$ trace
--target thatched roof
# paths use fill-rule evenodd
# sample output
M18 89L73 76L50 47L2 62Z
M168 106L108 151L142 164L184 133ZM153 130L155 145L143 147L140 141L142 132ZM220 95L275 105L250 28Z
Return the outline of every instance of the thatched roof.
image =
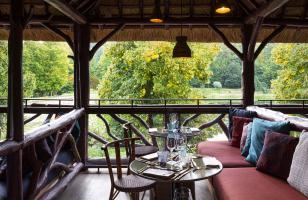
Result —
M91 26L91 41L96 42L113 30L119 23L125 23L125 27L111 38L111 40L119 41L132 40L138 41L153 40L175 41L175 37L180 34L180 24L183 23L184 34L188 36L188 41L213 42L217 42L221 41L220 37L208 27L208 23L215 23L225 34L230 41L235 42L241 42L241 35L240 26L246 22L248 16L252 15L260 9L274 0L229 0L232 8L232 13L224 16L213 13L213 0L183 0L183 16L180 15L181 5L179 0L161 0L161 9L166 23L157 25L149 23L148 20L152 13L154 5L154 0L76 0L66 1L62 0L82 14ZM272 32L276 28L281 25L287 25L284 31L273 40L275 42L308 42L308 0L291 0L265 17L258 41L262 40ZM32 7L32 16L30 22L26 28L24 36L26 40L62 41L63 39L56 34L43 27L40 23L48 23L58 28L72 37L73 33L73 21L51 6L46 3L42 0L25 0L26 12ZM0 39L7 39L9 30L10 0L1 0L0 5Z

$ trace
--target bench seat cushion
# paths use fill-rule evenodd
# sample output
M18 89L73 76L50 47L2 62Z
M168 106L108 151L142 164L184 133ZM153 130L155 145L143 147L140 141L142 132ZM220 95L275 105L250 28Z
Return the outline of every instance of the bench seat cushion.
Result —
M223 165L224 168L237 167L252 167L252 165L245 160L245 157L241 156L241 153L239 148L231 146L229 142L227 141L202 141L204 142L200 142L197 146L197 150L198 154L205 155L213 156L217 158Z
M218 175L213 178L213 185L219 200L259 200L263 199L278 200L289 200L293 199L300 200L308 200L304 195L293 188L285 181L266 174L258 171L254 168L250 168L229 168L225 169Z

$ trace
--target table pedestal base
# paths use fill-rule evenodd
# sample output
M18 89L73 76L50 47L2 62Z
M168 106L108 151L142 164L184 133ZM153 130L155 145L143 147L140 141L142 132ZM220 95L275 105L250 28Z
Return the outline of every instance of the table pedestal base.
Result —
M155 191L155 200L173 200L173 194L175 190L175 188L182 186L186 187L190 189L192 194L192 198L195 200L195 183L193 182L178 183L166 182L156 182Z

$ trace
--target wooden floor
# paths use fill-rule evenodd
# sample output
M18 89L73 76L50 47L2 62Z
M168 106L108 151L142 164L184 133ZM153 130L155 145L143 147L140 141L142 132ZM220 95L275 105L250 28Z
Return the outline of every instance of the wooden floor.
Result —
M109 175L105 169L102 169L98 174L96 169L95 171L91 170L91 171L79 174L71 183L63 193L58 196L57 200L108 200L109 196L110 186L110 182ZM214 200L208 187L208 181L206 180L196 182L196 200ZM128 195L124 193L120 193L116 200L125 200L129 199ZM147 194L145 199L149 199Z

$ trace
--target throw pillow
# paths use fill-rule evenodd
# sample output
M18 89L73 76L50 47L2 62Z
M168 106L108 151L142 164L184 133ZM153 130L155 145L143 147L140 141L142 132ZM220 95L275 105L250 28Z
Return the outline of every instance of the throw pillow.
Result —
M263 147L265 135L266 131L269 130L285 134L289 134L289 132L291 127L290 122L284 121L277 122L275 121L269 121L257 118L254 118L252 125L251 140L251 142L248 155L246 158L247 161L253 164L256 164L261 153Z
M308 155L308 134L307 132L303 132L299 138L299 142L295 150L293 157L289 176L287 180L290 185L296 189L301 192L306 196L308 197Z
M247 137L246 135L245 145L241 151L241 155L245 157L247 157L248 156L251 143L251 134L252 126L252 122L248 124L247 129Z
M246 141L249 129L249 126L251 126L252 122L248 123L245 123L243 127L241 140L240 143L240 151L242 152L244 148Z
M253 111L248 111L244 109L230 109L229 112L229 129L228 127L229 133L229 139L233 138L232 137L233 123L232 119L233 117L234 116L249 118L252 118L257 117L257 113Z
M287 180L290 170L291 165L294 152L299 140L298 138L293 137L279 133L267 131L265 135L264 144L262 151L256 166L257 170L264 172L283 179Z
M240 147L240 143L242 135L243 129L244 124L247 123L252 122L252 119L248 118L239 117L233 116L233 129L232 133L231 146Z

